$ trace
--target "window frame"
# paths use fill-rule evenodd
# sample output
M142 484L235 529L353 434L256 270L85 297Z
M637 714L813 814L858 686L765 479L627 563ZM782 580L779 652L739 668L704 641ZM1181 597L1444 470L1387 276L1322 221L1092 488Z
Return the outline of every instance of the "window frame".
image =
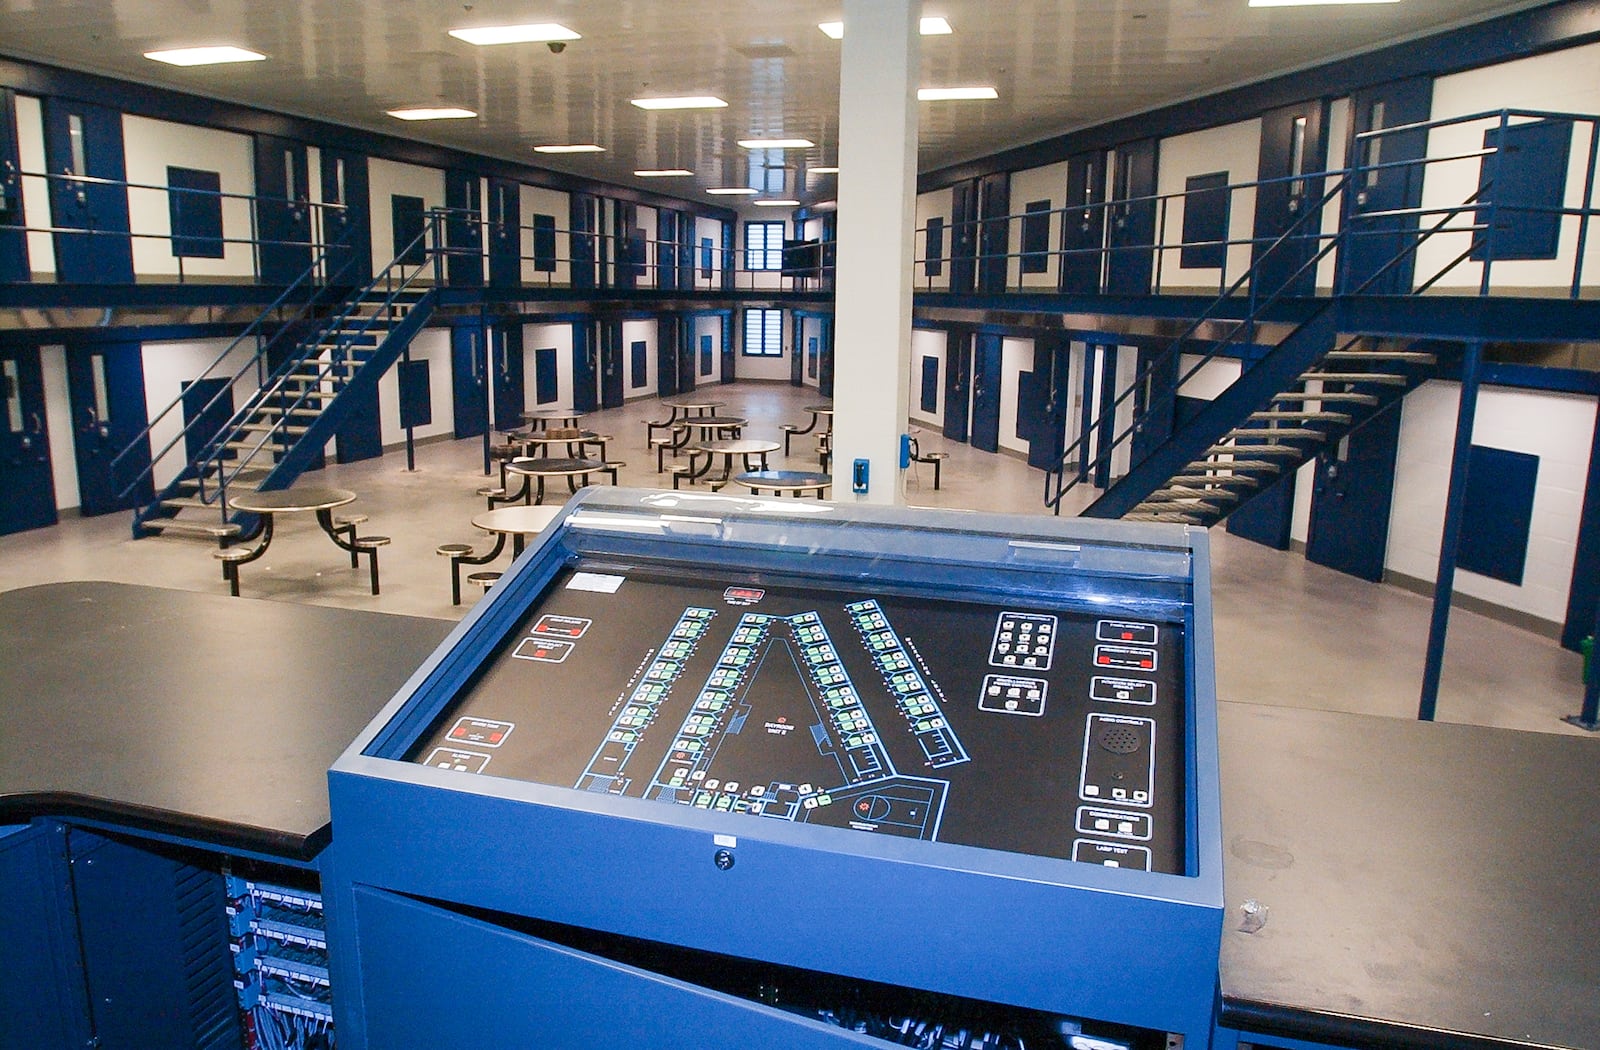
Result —
M746 307L742 321L741 356L771 360L783 358L783 309L778 307ZM761 328L758 345L761 349L753 350L750 338L752 319L759 316ZM772 323L766 315L776 315L775 333L766 327ZM768 338L776 334L776 347L769 349Z
M781 272L783 268L783 246L788 225L780 220L746 220L744 224L744 237L743 268L749 272ZM752 249L752 230L762 228L761 245ZM772 239L775 230L776 242Z

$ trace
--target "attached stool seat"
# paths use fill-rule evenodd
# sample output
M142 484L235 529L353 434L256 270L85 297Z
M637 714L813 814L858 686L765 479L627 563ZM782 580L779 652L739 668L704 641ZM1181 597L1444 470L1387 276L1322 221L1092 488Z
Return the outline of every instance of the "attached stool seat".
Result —
M375 535L367 535L355 539L352 544L357 554L366 554L369 559L370 583L371 594L376 595L380 594L378 555L378 548L391 543L391 538L387 536Z

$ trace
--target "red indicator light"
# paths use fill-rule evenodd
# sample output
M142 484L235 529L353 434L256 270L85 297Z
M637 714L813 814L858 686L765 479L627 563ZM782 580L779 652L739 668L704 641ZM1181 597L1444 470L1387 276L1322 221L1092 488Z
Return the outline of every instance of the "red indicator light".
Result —
M451 735L458 738L466 736L466 731L464 727L457 727L452 733Z
M1122 640L1129 641L1133 640L1133 633L1129 631L1124 631L1122 634Z
M1152 666L1152 662L1148 660L1142 660L1140 663L1141 668L1146 669L1150 669Z
M490 742L498 742L503 738L503 734L498 732L490 734L488 738Z
M1097 659L1097 663L1102 665L1106 665L1110 664L1111 660L1108 656L1101 656Z

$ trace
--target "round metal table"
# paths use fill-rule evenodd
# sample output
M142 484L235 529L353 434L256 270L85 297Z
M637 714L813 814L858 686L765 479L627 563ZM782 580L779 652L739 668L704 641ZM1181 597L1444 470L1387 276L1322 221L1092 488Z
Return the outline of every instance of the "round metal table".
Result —
M473 526L501 536L509 535L512 539L514 556L522 554L527 536L536 535L545 529L561 511L560 507L533 506L521 505L502 507L478 513L471 520Z
M691 480L702 477L710 471L716 455L724 456L724 471L712 484L715 488L728 482L733 472L733 457L743 456L745 471L755 470L751 456L760 456L761 470L767 469L766 456L782 447L780 443L772 440L744 438L707 440L697 444L691 450L691 457L705 452L707 458L704 466L697 470L691 470L689 476Z
M759 494L765 488L776 494L788 492L798 499L804 492L815 492L819 500L824 499L824 491L832 484L830 475L812 471L786 470L760 470L741 473L733 479L736 483L751 489L752 494Z
M506 465L506 473L521 475L525 479L520 491L514 494L508 493L503 497L489 496L490 508L497 502L508 503L520 500L526 504L535 505L542 503L545 493L545 479L555 477L568 478L569 490L576 492L576 479L594 473L601 473L607 469L605 462L598 460L570 458L544 458L515 459Z

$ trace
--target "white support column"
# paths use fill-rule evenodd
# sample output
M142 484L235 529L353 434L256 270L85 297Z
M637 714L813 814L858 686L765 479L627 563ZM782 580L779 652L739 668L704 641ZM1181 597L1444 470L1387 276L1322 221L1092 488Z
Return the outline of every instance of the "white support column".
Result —
M835 284L833 499L884 504L903 502L904 474L899 468L899 441L907 426L917 145L917 100L920 0L844 0L841 79L837 265ZM856 460L869 463L868 489L865 495L851 495Z

